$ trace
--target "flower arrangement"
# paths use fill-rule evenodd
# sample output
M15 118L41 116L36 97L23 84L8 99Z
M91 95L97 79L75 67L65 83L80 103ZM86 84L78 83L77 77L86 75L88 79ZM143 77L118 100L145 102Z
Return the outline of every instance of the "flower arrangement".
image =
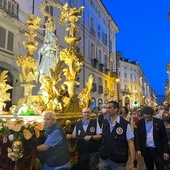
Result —
M1 119L0 120L0 140L4 141L3 142L3 143L7 143L9 139L10 143L11 142L15 140L22 140L20 141L26 140L33 139L33 141L38 142L38 140L42 137L44 137L44 128L42 123L40 122L35 121L29 122L24 122L24 120L20 119L16 119L6 118L5 120Z
M43 110L42 106L37 105L27 104L23 103L25 104L18 105L20 106L13 105L10 109L12 114L15 116L21 115L22 116L26 116L35 115L33 116L37 115L41 115L42 114L42 110Z

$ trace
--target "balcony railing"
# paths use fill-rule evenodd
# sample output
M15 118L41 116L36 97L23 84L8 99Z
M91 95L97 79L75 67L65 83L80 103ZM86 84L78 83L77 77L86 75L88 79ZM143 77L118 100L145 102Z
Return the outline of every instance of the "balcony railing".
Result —
M118 73L116 72L111 71L110 74L111 78L112 77L118 78Z
M18 16L19 4L13 0L0 0L0 9L4 10L4 11L13 17L18 18Z

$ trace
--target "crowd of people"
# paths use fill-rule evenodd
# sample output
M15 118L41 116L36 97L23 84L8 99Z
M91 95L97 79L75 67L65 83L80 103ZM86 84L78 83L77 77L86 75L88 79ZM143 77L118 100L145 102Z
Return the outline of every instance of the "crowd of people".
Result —
M55 113L48 111L45 114L44 118L47 136L45 143L36 147L39 152L44 162L44 170L70 170L68 169L77 170L122 170L129 169L133 170L137 169L142 170L170 170L170 161L169 157L170 153L170 114L169 110L170 108L169 103L165 102L163 107L152 107L148 106L136 107L132 109L125 106L119 109L119 103L115 101L110 101L106 104L103 104L101 110L97 114L95 118L91 118L91 110L88 108L82 108L82 119L77 121L72 131L71 129L71 122L67 120L66 122L70 128L61 128L56 121ZM68 145L72 140L76 141L76 149L78 161L76 166L70 162L70 154Z

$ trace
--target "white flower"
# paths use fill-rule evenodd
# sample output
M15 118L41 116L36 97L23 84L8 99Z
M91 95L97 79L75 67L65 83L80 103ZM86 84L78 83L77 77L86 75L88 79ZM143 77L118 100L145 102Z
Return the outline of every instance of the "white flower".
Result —
M14 135L12 134L11 133L8 137L9 140L12 141L14 140Z

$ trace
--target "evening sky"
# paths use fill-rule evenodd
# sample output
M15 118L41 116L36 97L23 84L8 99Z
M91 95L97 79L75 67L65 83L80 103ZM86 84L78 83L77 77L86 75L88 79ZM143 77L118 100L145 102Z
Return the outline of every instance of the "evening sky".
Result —
M120 31L116 35L116 47L117 51L121 51L124 58L129 58L131 61L138 60L141 67L149 83L157 94L164 94L164 87L166 80L168 76L166 68L166 64L170 61L170 21L168 21L168 15L170 4L170 0L103 0L104 5L108 11L112 16Z

